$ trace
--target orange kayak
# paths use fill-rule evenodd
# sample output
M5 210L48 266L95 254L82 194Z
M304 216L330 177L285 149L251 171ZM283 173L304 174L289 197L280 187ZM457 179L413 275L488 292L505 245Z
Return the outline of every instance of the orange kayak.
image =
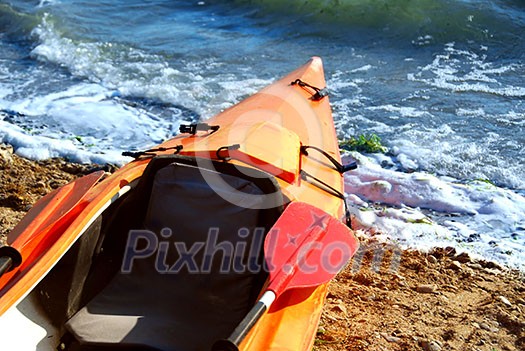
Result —
M111 175L93 173L64 186L41 199L10 234L0 253L0 325L29 299L41 305L41 318L46 319L47 338L65 350L211 350L218 340L230 338L231 350L310 350L313 345L329 281L354 253L358 245L351 230L341 223L346 220L342 174L353 166L342 166L320 58L312 58L308 63L252 96L203 123L181 126L181 134L150 150L130 153L135 159ZM264 307L254 320L250 315L257 304Z

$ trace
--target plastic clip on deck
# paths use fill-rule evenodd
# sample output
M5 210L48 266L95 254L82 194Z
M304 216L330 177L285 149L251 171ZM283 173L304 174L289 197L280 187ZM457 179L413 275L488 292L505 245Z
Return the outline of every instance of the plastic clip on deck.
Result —
M197 124L181 125L180 125L179 129L180 133L188 133L194 135L199 131L211 131L210 135L219 130L220 126L216 125L212 126L206 123L195 123Z
M227 156L223 156L222 154L223 152L227 152L233 150L237 150L241 147L240 146L239 144L232 144L234 145L219 147L221 148L217 149L216 154L217 158L221 160L226 162L231 160L231 158L228 152Z

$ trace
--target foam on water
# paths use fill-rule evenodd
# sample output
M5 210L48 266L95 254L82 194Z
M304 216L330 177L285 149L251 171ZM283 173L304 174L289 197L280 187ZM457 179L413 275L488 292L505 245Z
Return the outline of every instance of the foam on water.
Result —
M124 95L140 96L160 99L164 101L182 100L184 96L179 95L179 89L175 88L173 83L185 77L181 72L169 67L161 58L154 55L149 55L139 50L130 47L126 47L108 42L103 43L95 42L77 42L60 34L46 15L43 21L33 32L38 38L39 43L32 51L32 55L37 59L58 64L64 66L75 76L88 79L111 89L117 89ZM199 81L198 76L193 76L193 81Z
M108 90L96 84L80 83L64 91L12 101L3 101L4 110L0 128L1 133L0 141L12 144L18 154L35 159L41 159L62 156L77 162L111 163L122 164L129 159L119 156L121 152L130 148L145 148L159 143L175 134L180 122L181 113L172 108L172 118L162 117L135 106L129 106L126 101L119 98L118 92Z
M521 189L525 189L524 137L521 133L525 119L523 104L516 103L523 85L518 76L522 75L523 67L520 63L495 63L488 56L490 49L486 47L476 50L459 49L456 44L444 45L443 53L433 54L428 63L418 58L400 58L389 67L407 72L408 80L383 74L383 64L372 57L355 54L353 64L362 67L375 61L367 70L351 69L337 72L328 78L328 84L333 93L332 104L339 134L344 138L361 134L377 133L388 148L387 154L364 155L352 153L353 158L360 160L360 168L345 175L345 192L355 218L354 225L369 230L380 238L407 247L423 249L451 246L479 258L489 259L514 268L525 270L525 196ZM395 90L390 87L403 82L403 87Z
M469 51L456 48L455 43L450 43L446 45L444 53L435 56L433 62L423 67L416 74L408 74L407 78L411 80L423 82L435 87L456 92L477 92L512 97L525 97L525 86L517 86L510 83L504 84L505 80L501 76L507 76L512 78L524 76L525 70L525 64L514 63L506 65L497 66L489 61L486 54ZM487 47L482 46L479 50L481 52L488 51ZM519 83L523 84L522 80L515 83Z
M56 157L64 157L72 161L84 163L95 163L102 164L109 163L122 164L127 160L122 157L118 151L113 150L97 153L97 152L82 150L82 146L77 145L73 139L69 140L64 140L51 137L32 135L18 126L14 125L3 120L0 120L0 142L4 143L8 143L14 146L18 155L36 160L41 160Z
M517 160L511 164L501 158L493 151L501 148L501 137L496 134L486 134L484 143L474 143L460 136L448 124L434 129L418 127L401 133L395 138L389 141L390 151L403 165L405 170L417 170L421 169L443 175L453 175L462 179L488 179L514 189L521 189L525 188L524 172L522 160ZM514 147L518 149L523 146L509 144L508 147ZM409 161L411 165L404 164L403 160Z
M220 71L220 65L211 58L199 61L179 62L177 69L162 56L147 53L139 49L109 42L77 42L60 34L46 15L41 23L34 31L40 43L32 50L32 55L38 59L64 66L75 76L87 79L108 89L116 90L123 96L140 97L166 103L179 104L183 102L185 107L208 117L224 108L238 101L241 97L254 92L270 81L255 78L251 72L246 72L245 80L227 73L220 73L214 76L213 72ZM215 93L218 86L229 88L223 96Z
M429 113L425 111L421 111L415 108L411 107L404 107L394 106L390 104L388 105L376 106L367 108L368 110L373 111L380 110L393 113L398 114L404 117L421 117L425 115L428 115Z
M400 168L406 171L422 171L464 179L489 179L498 185L514 189L525 189L525 136L523 132L525 105L517 101L525 87L520 79L525 71L525 65L518 62L510 63L494 63L494 59L489 57L492 50L488 47L482 47L475 50L459 49L457 44L452 43L444 46L443 52L429 56L430 64L419 58L415 60L400 56L397 62L392 62L385 73L384 63L373 65L366 70L352 69L337 72L328 79L330 89L336 98L331 100L339 135L344 139L355 135L375 133L381 137ZM355 54L352 57L358 67L365 67L367 62L377 62L376 58ZM392 71L407 72L405 77L392 76ZM443 92L445 88L455 94Z
M355 217L354 223L357 227L376 230L379 238L396 242L405 247L414 247L425 249L436 247L453 246L474 256L495 261L514 268L525 269L525 248L522 243L525 238L525 197L515 192L497 187L489 183L480 181L463 182L447 177L438 177L420 172L404 173L382 168L374 159L352 152L351 157L358 160L359 168L345 175L345 191L348 195L347 200Z
M46 6L55 5L59 4L61 2L58 0L39 0L39 2L37 6L37 8L41 8Z

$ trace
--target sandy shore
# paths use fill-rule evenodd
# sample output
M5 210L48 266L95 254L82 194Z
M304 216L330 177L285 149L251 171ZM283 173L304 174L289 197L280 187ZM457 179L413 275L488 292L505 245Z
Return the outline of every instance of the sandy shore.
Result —
M360 252L344 271L332 282L318 332L314 350L368 350L372 351L389 350L480 350L484 351L525 350L525 278L522 273L508 270L493 263L473 260L466 255L457 255L453 248L438 248L430 253L400 250L395 247L378 243L364 233L359 233L362 245ZM77 165L58 159L35 162L13 155L11 146L0 146L0 236L5 236L40 197L60 186L93 170L95 166Z
M446 350L525 350L525 285L523 273L509 271L490 262L474 261L466 255L457 255L453 248L435 249L427 254L416 251L401 251L363 238L362 247L365 256L359 269L350 266L332 282L318 334L315 350L427 350L431 351ZM373 256L382 252L386 253L380 268L374 263ZM392 271L392 255L400 258L398 267Z

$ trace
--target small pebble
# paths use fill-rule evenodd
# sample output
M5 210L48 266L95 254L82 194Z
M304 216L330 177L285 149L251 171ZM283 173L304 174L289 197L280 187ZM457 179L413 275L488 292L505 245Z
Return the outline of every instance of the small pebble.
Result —
M332 311L339 312L346 314L347 312L347 308L343 304L339 304L334 306L331 308Z
M468 276L475 276L476 274L474 270L470 268L466 267L465 269L464 267L464 271L467 275Z
M478 263L472 263L468 264L468 266L474 269L481 270L483 270L483 267Z
M328 292L327 297L328 301L329 300L336 298L336 294L335 296L332 292Z
M502 302L502 303L508 307L512 307L512 303L506 298L503 296L498 296L497 299Z
M403 287L407 287L408 285L405 281L401 280L398 282L399 287L400 286Z
M367 296L366 300L369 301L373 301L377 299L377 296L374 294L369 294L371 295Z
M393 275L395 276L395 277L400 280L405 280L407 279L403 276L397 273Z
M449 266L450 269L457 270L461 270L462 268L462 266L460 262L456 261L452 261L450 265Z
M459 261L461 263L466 263L471 262L471 260L470 256L466 253L460 253L462 254L457 255L452 259L455 261Z
M499 329L497 328L492 327L485 323L480 323L479 325L480 329L486 330L487 331L492 332L494 333L499 331Z
M483 271L488 274L493 275L497 275L501 274L501 271L500 271L496 269L489 268L485 268Z
M445 303L449 303L450 301L446 296L442 295L440 297L441 301Z
M381 336L387 341L391 343L397 343L401 341L401 338L390 335L389 335L386 333L380 333Z
M435 341L423 341L422 344L424 350L427 351L439 351L442 349L440 345Z
M37 181L39 182L35 183L35 188L46 188L47 185L42 181Z
M422 293L433 293L436 291L437 287L435 284L424 284L422 285L418 285L416 289L417 292Z
M48 182L48 186L53 189L56 189L65 184L64 182L56 180L51 180Z
M433 255L429 255L427 258L428 262L432 264L434 264L438 263L438 259L434 256Z

